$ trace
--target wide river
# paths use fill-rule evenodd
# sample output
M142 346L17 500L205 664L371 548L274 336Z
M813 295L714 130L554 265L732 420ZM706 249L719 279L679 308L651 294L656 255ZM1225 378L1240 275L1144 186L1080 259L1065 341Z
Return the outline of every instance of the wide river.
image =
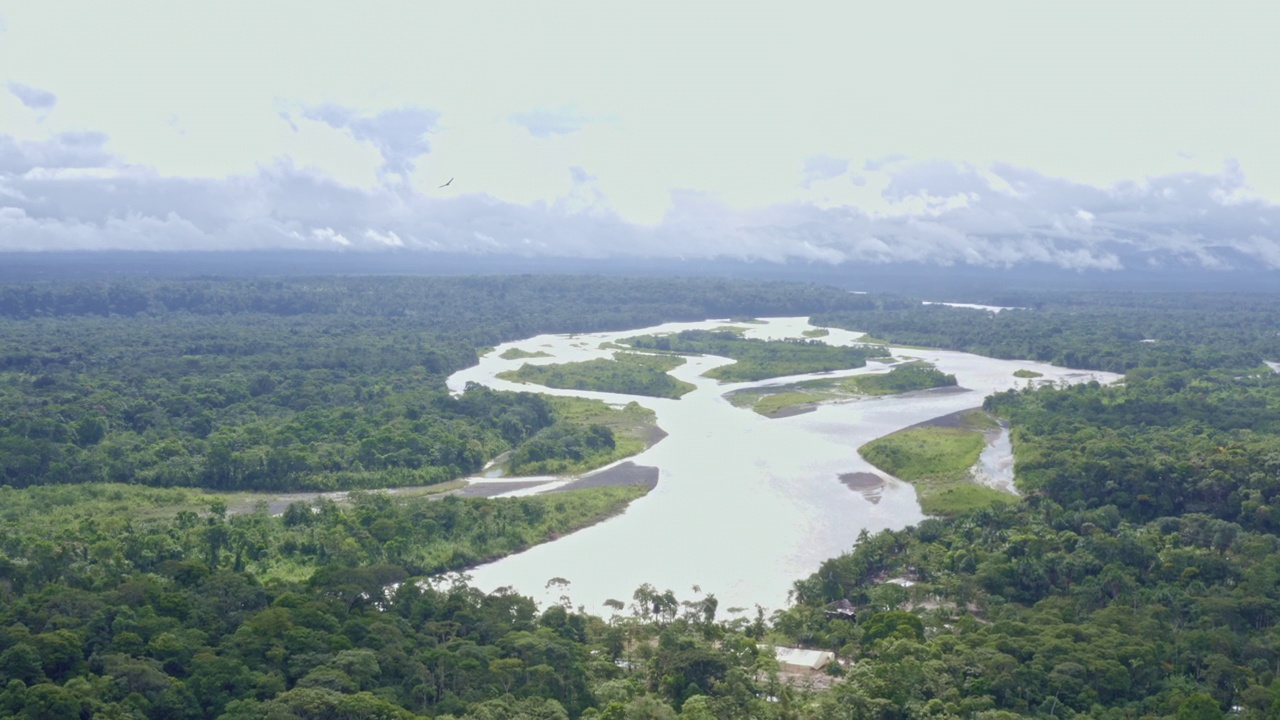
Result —
M987 394L1031 383L1012 374L1021 368L1043 373L1034 382L1113 382L1118 375L1079 371L1030 362L997 360L959 352L890 347L895 358L920 358L955 376L967 392L894 396L823 405L813 412L773 420L731 405L722 395L731 390L784 383L813 376L796 376L749 383L722 383L701 376L706 370L732 361L715 357L694 357L671 374L698 387L678 400L546 388L503 381L495 375L526 363L559 363L611 357L612 351L597 348L602 343L634 335L726 326L728 322L672 323L642 330L569 336L544 335L500 346L473 367L454 374L448 381L449 389L460 392L468 381L503 390L524 390L601 399L613 403L637 402L653 410L667 437L631 461L660 469L658 486L615 518L470 571L472 585L487 591L506 585L545 604L564 596L594 612L606 612L603 602L612 598L630 604L634 590L645 582L689 600L701 593L715 593L721 608L785 608L792 583L816 571L823 560L851 550L860 532L910 526L923 518L911 485L891 480L875 502L841 484L839 475L852 472L878 472L856 453L861 444L908 426L979 405ZM805 318L775 318L749 328L746 336L765 339L800 337L810 326ZM548 353L552 357L503 361L500 354L511 347ZM861 334L831 329L824 343L852 344ZM866 368L823 375L827 378L887 370L886 365L872 361ZM568 586L548 582L555 577L569 581Z

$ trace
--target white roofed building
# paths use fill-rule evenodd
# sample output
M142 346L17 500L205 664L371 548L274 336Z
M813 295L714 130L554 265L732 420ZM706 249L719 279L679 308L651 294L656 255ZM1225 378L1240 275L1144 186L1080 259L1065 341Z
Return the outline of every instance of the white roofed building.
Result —
M772 646L776 658L785 670L809 670L818 671L835 660L835 653L828 651Z

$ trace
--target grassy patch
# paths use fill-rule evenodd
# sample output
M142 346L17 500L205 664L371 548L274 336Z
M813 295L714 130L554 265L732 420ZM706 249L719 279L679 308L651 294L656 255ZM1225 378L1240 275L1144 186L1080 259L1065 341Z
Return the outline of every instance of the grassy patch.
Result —
M985 433L989 431L999 430L1001 427L998 419L989 413L981 409L974 409L961 414L959 417L959 426L966 429L973 430Z
M965 472L976 463L985 441L980 433L961 428L939 427L918 427L903 430L868 443L860 448L860 453L875 466L905 480L913 480L956 472Z
M419 497L429 495L434 495L450 491L464 487L468 484L468 480L458 479L427 486L413 487L397 489L395 494L397 497L408 498Z
M509 360L533 358L551 357L551 354L541 351L527 351L520 348L513 347L506 350L499 356L503 359Z
M825 337L831 333L827 328L814 328L802 332L803 337L814 338Z
M829 398L821 394L802 392L782 392L763 396L754 403L753 411L766 416L773 416L788 408L818 402Z
M845 392L879 396L940 387L956 386L957 382L955 376L943 373L927 363L917 361L893 368L889 373L860 375L845 379L839 384L839 389Z
M533 366L527 363L517 370L500 373L497 377L518 382L536 383L549 387L670 398L677 398L694 389L694 385L673 378L666 372L684 363L683 359L675 356L634 353L616 353L613 359L600 359L581 362Z
M1038 372L1027 369L1021 369L1014 371L1013 376L1026 379L1042 377L1043 373Z
M954 376L941 373L927 363L919 362L895 368L887 374L869 374L840 379L813 379L767 388L762 388L733 393L728 398L737 407L749 407L759 414L772 417L791 407L812 403L847 400L866 395L885 395L956 384Z
M476 349L477 357L482 358L489 354L493 352L496 348L489 346L485 346Z
M966 473L965 477L955 478L930 478L913 481L923 512L930 515L945 516L955 516L997 504L1014 502L1015 498L1009 494L969 481Z
M977 461L985 442L981 428L963 427L924 427L908 428L870 442L859 448L859 453L876 467L914 485L923 511L931 515L954 515L999 502L1011 502L1012 496L975 484L970 479L969 470Z

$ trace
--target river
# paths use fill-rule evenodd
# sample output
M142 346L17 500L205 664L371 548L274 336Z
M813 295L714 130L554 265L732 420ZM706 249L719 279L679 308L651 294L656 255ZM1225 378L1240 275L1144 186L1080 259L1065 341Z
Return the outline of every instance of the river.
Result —
M599 344L635 335L725 326L728 320L696 323L672 323L642 330L569 336L540 336L500 346L473 367L457 372L447 380L451 390L460 392L469 381L501 389L598 398L617 404L635 401L653 410L667 438L630 460L660 469L658 486L615 518L470 571L472 585L487 591L506 585L545 604L567 595L573 604L605 614L604 602L612 598L629 604L635 589L645 582L689 600L700 593L715 593L722 609L784 608L792 583L814 572L823 560L850 550L861 531L906 527L923 519L911 485L891 480L877 497L852 491L838 480L843 473L878 472L856 453L868 441L919 422L980 405L986 394L1034 382L1115 381L1118 375L1078 371L1032 362L998 360L957 352L890 347L895 357L924 359L956 377L966 392L909 394L822 405L816 411L773 420L731 405L722 395L731 390L791 382L816 375L725 385L700 374L730 360L697 356L670 373L698 387L678 400L546 388L503 381L495 375L526 363L564 363L612 356L612 351L598 349ZM747 338L800 337L810 326L805 318L776 318L748 328ZM503 360L499 355L510 347L551 354L546 358ZM840 345L854 342L862 334L833 329L822 341ZM862 369L819 375L829 378L888 370L883 363L872 362ZM1022 368L1044 374L1034 381L1020 380L1012 374ZM569 581L568 587L547 582L554 577Z

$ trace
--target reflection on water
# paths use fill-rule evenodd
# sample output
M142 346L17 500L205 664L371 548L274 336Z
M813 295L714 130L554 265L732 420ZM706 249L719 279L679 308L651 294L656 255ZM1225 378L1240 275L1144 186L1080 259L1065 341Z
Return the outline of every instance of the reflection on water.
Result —
M977 463L971 472L975 481L992 488L1014 494L1018 494L1014 484L1014 457L1008 429L1002 427L998 433L987 445L981 453Z
M700 374L730 361L722 358L694 357L671 374L698 387L678 400L541 388L496 379L496 374L528 362L538 365L610 357L613 351L598 349L598 344L637 334L722 326L724 320L699 323L674 323L643 330L562 337L542 336L501 346L474 366L449 377L449 388L458 392L470 381L499 389L526 390L596 398L619 404L634 400L654 410L668 438L631 460L661 469L658 487L618 517L472 571L473 584L486 591L507 585L546 604L564 595L598 613L609 598L629 602L634 589L645 582L688 598L694 585L718 597L721 607L783 607L792 583L816 570L822 560L849 550L863 528L872 532L914 524L923 518L911 486L890 479L876 501L841 484L841 474L876 471L855 452L863 443L916 423L979 405L986 394L1016 386L1015 369L1026 368L1043 373L1046 379L1067 382L1116 380L1116 375L1073 371L1036 363L997 360L956 352L891 348L896 357L923 358L956 377L970 392L875 398L820 406L815 412L774 420L734 406L722 397L727 390L793 382L797 377L747 383L721 384ZM805 318L781 318L748 328L747 337L770 338L799 337L809 326ZM507 361L499 356L509 347L543 350L553 357ZM861 333L834 330L822 340L835 345L852 343ZM888 370L885 365L872 363L867 368L821 375L828 378ZM568 579L567 589L546 590L549 578Z

